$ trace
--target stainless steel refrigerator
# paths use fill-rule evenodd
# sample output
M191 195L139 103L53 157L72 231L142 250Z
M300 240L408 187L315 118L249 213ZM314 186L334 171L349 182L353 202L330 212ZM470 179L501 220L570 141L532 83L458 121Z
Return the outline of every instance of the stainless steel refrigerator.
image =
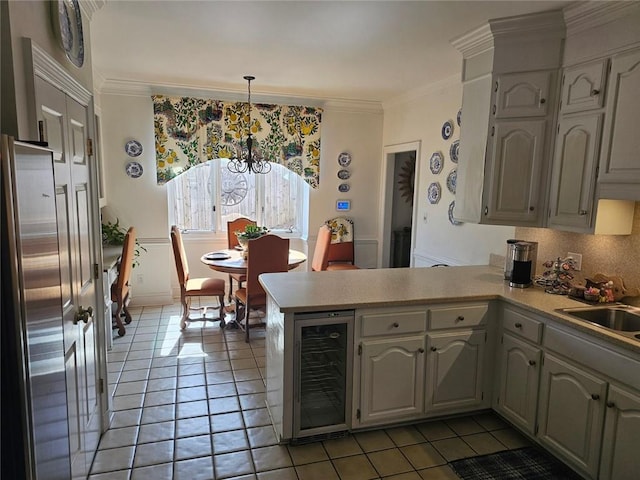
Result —
M1 398L2 420L2 477L32 479L71 479L69 449L62 314L61 284L52 151L45 148L17 141L2 134L0 155L2 179L2 294L0 301L2 310L1 329L2 387Z

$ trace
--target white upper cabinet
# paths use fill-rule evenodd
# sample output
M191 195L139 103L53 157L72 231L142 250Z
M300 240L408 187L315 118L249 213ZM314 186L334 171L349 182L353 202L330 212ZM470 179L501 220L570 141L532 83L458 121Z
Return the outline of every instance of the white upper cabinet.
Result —
M563 114L601 108L604 104L605 94L605 85L608 63L607 59L603 59L583 65L576 66L566 69L564 74L561 103L561 111Z
M562 59L562 48L565 29L562 12L558 10L536 14L492 20L488 24L452 41L453 45L463 53L463 86L462 117L464 121L460 131L460 150L458 166L455 218L467 222L503 225L542 226L546 217L547 187L558 97L558 72Z
M548 114L549 106L548 98L551 92L552 81L554 77L554 71L543 71L541 72L531 72L501 75L495 85L496 93L496 103L493 108L496 118L531 117L543 117Z
M637 123L640 112L640 47L632 51L613 56L611 64L610 85L607 101L600 166L600 181L607 193L613 194L604 198L625 198L633 200L640 200L640 137ZM608 189L604 184L612 184Z

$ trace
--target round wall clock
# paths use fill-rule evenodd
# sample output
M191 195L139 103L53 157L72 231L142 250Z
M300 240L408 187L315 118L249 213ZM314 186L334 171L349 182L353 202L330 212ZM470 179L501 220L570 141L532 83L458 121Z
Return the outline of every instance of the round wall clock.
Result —
M62 46L68 59L77 67L82 67L84 60L84 43L81 12L78 0L58 0L52 3L52 8L54 8L54 25L59 34Z

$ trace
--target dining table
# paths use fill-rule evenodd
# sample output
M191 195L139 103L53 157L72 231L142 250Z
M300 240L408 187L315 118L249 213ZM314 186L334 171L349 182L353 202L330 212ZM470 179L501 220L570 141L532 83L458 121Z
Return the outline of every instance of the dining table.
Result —
M242 250L236 249L223 249L205 253L199 260L213 270L220 272L232 274L246 275L247 271L247 261L243 256ZM288 269L291 270L297 267L306 261L307 257L303 252L290 249L288 259ZM237 327L235 320L226 324L227 329ZM226 325L222 321L220 325Z
M243 258L241 250L233 249L224 249L206 253L200 257L201 262L213 270L225 273L245 275L247 271L247 261ZM289 250L288 265L289 270L296 268L307 260L307 256L302 252L295 250Z

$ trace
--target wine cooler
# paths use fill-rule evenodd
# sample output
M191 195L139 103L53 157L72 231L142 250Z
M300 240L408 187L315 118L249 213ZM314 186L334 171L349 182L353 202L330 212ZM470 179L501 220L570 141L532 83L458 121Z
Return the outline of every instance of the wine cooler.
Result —
M293 437L298 439L313 436L329 436L333 433L347 431L350 427L352 375L353 339L354 311L336 311L301 314L295 314L294 401Z

